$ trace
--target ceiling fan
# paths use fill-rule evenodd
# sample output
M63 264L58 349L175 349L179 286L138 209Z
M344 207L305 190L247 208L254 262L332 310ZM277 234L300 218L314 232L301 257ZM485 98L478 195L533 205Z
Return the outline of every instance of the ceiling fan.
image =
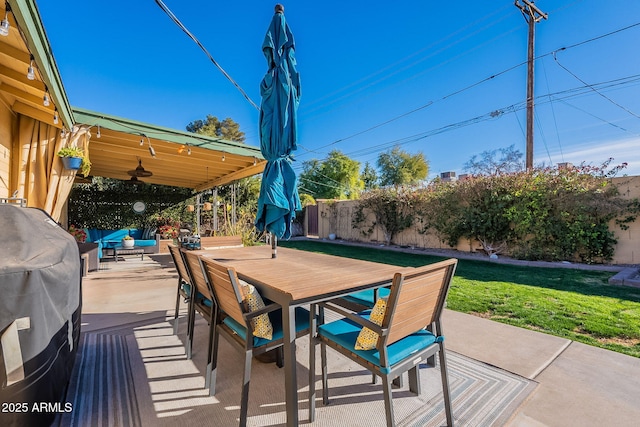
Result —
M146 171L142 165L141 159L137 159L139 160L139 165L134 170L130 170L127 172L129 176L131 176L135 178L140 177L149 177L153 175L154 174L150 171Z
M125 184L132 185L143 185L146 183L143 181L139 180L137 176L131 176L133 177L129 180L124 181Z

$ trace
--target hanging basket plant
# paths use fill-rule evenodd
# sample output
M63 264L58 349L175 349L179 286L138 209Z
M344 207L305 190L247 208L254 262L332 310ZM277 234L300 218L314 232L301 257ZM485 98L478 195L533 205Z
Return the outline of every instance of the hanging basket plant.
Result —
M78 147L65 147L60 149L57 154L61 159L65 168L66 169L75 170L79 170L84 176L88 176L90 170L91 164L88 158L84 156L84 151Z

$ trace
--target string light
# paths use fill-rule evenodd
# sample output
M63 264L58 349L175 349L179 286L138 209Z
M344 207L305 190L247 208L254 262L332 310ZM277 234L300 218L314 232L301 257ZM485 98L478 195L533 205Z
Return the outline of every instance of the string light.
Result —
M190 155L191 155L191 148L189 147L187 147L187 154Z
M223 154L221 158L221 162L222 160L223 162L227 159L225 159L225 155Z
M8 14L11 10L11 8L8 2L6 2L5 5L6 10L5 11L5 15L4 19L0 22L0 36L8 36L9 32L10 24L8 20Z
M35 78L35 74L33 66L33 64L34 58L32 54L30 57L30 64L28 68L27 75L27 79L32 80L36 79Z
M48 87L47 89L45 85L45 92L43 98L43 104L46 108L47 107L50 105L50 100L48 91Z
M57 107L56 107L54 111L53 122L53 123L57 125L59 121L59 119Z
M143 138L147 138L148 144L148 148L152 158L156 158L156 153L154 148L152 146L149 137L148 138L145 134L141 134ZM141 141L140 145L143 145L144 142L142 138L141 137Z
M256 166L257 162L257 158L255 157L254 156L253 165L254 166Z
M101 138L101 130L100 125L97 125L97 132L96 136L98 139Z
M145 145L144 144L144 139L141 137L139 144L141 146Z

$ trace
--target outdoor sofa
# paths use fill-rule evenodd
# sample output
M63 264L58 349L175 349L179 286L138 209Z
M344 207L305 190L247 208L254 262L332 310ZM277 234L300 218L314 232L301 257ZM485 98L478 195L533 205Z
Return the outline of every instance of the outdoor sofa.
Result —
M85 230L87 235L86 243L98 243L98 257L101 258L106 254L103 253L105 249L114 249L122 246L122 239L126 236L131 236L135 240L134 245L137 247L144 247L144 254L153 254L159 252L159 247L160 235L155 233L155 228L132 229L104 230L90 228Z

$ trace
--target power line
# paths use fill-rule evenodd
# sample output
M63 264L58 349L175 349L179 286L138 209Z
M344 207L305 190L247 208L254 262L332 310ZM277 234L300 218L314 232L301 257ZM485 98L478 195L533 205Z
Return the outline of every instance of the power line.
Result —
M556 137L560 151L561 158L564 162L564 157L563 153L562 146L560 139L559 132L555 110L554 105L552 101L550 94L549 97L549 101L550 105L555 129ZM549 92L549 82L544 62L543 60L542 65L543 72L548 94Z
M414 109L385 121L343 138L338 139L332 142L319 147L314 150L298 145L308 153L314 153L319 154L317 150L321 150L345 141L359 135L366 133L412 114L425 108L431 106L437 102L442 101L471 89L495 78L503 75L527 63L527 60L505 69L497 73L476 82L470 85L453 92L435 101L430 101ZM577 43L540 55L534 59L538 60L550 55L555 55L555 52L567 50L590 43L603 38L608 37L633 28L640 26L640 22L633 24ZM307 153L301 153L298 157L302 156ZM583 82L587 87L587 83Z
M231 77L218 63L213 57L194 35L189 31L169 9L161 0L155 0L159 7L169 16L172 21L196 43L210 60L222 73L241 93L248 102L254 107L258 110L261 110L258 106L248 95Z
M372 146L344 154L350 157L358 157L378 152L389 147L397 145L403 145L415 142L443 133L455 130L481 122L494 119L502 115L506 112L515 113L527 107L525 102L521 102L492 111L479 116L457 122L451 123L444 126L419 133L385 142ZM551 99L565 103L564 99L573 98L584 94L591 91L589 85L585 86L543 95L536 97L536 101L541 105L551 102ZM640 74L598 83L590 86L603 88L610 88L626 84L634 83L640 80ZM593 116L611 125L626 131L627 130L604 120L596 116ZM293 169L301 170L302 166L298 166Z
M558 65L572 76L584 84L591 89L596 93L616 106L620 108L631 115L637 118L640 118L640 116L627 108L618 103L612 99L603 94L599 91L572 72L558 61L556 54L554 51L553 56L555 61Z

